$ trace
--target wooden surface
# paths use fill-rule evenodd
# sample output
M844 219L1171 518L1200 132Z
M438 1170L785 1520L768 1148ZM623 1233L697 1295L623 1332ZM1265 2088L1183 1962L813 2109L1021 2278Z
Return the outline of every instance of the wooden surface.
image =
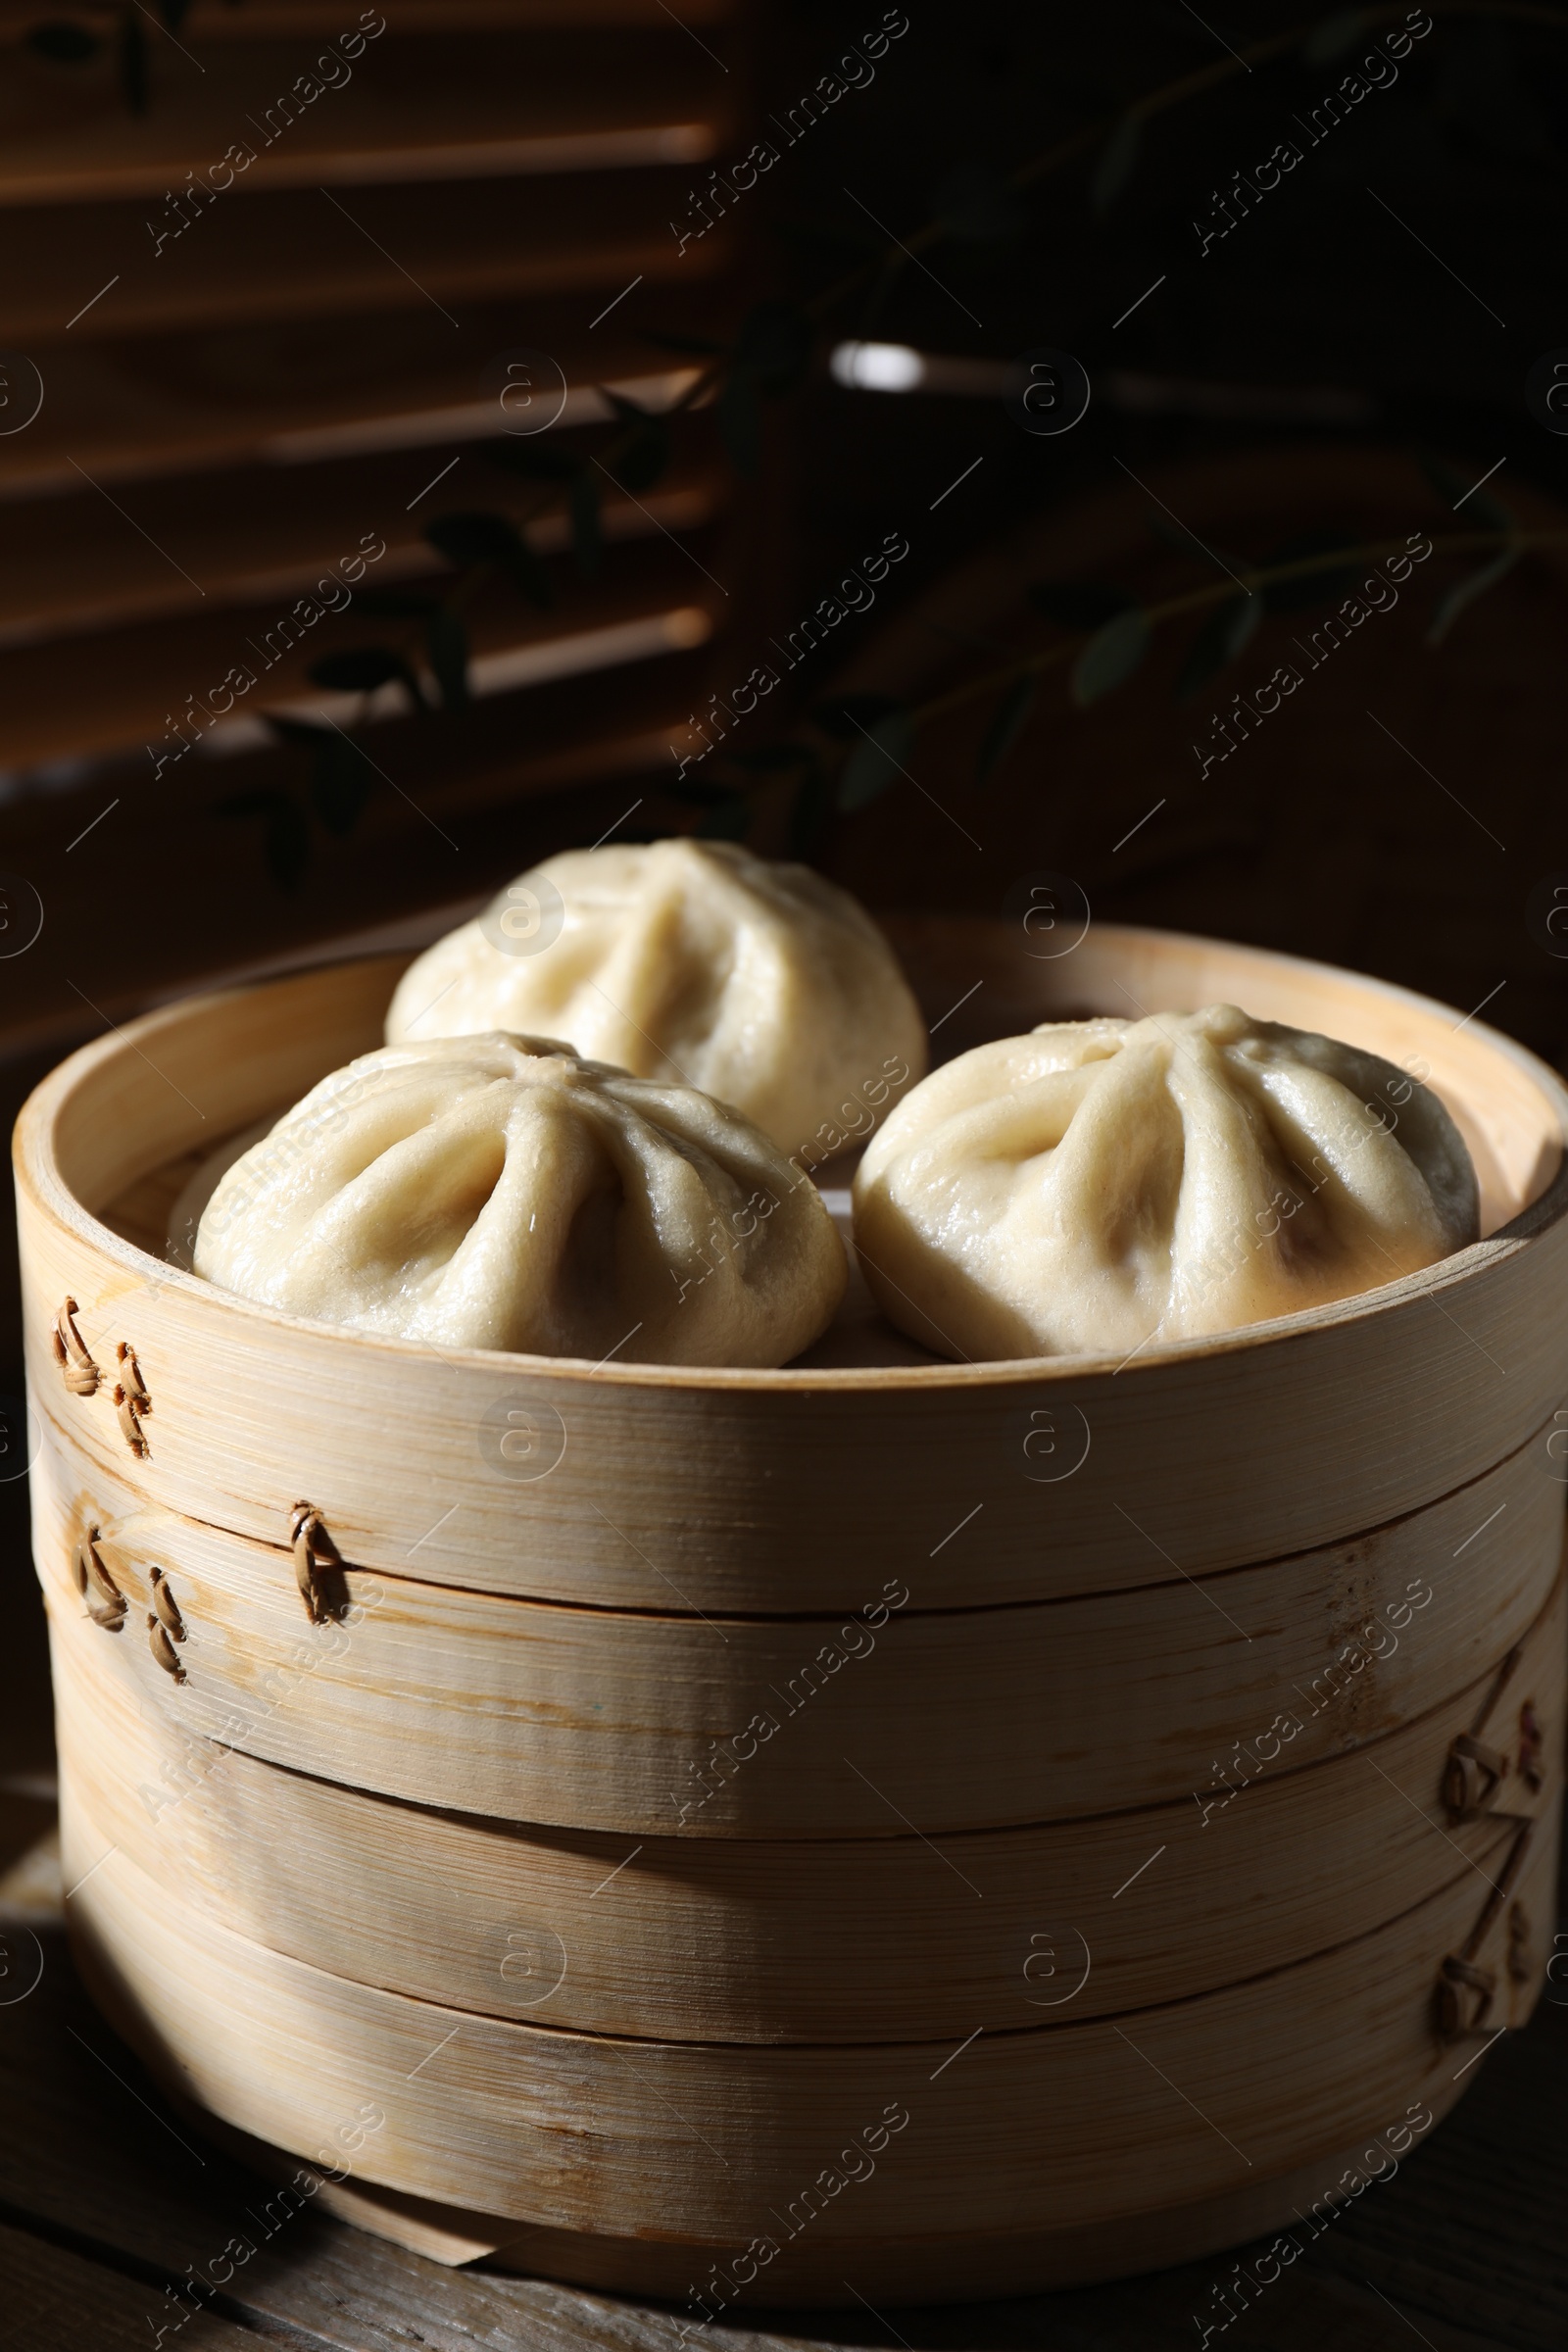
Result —
M34 1893L29 1916L41 1945L42 1976L29 1997L0 2006L0 2219L5 2309L17 2352L126 2352L156 2340L148 2324L175 2316L164 2290L224 2269L219 2257L239 2232L255 2249L187 2322L177 2340L229 2352L264 2335L310 2352L403 2352L415 2340L437 2352L675 2352L677 2312L543 2282L448 2270L305 2208L283 2224L266 2209L295 2168L245 2171L195 2136L80 1992L59 1930L59 1882ZM1568 2326L1568 2267L1560 2222L1568 2192L1568 2150L1559 2124L1568 2096L1568 1984L1556 1984L1523 2035L1508 2035L1465 2077L1469 2094L1387 2180L1370 2186L1316 2236L1293 2223L1302 2253L1225 2337L1246 2352L1388 2352L1417 2335L1439 2352L1558 2352ZM929 2352L1185 2352L1201 2337L1193 2315L1218 2317L1213 2292L1266 2252L1268 2236L1255 2245L1103 2288L925 2313L901 2310L892 2328L846 2294L847 2312L718 2322L696 2339L720 2352L779 2352L803 2345L869 2352L900 2342ZM31 1955L12 1893L7 1945Z
M927 922L912 935L909 968L954 1002L980 966L1042 1011L1109 992L1113 964L1147 1004L1223 994L1324 1023L1398 1059L1415 1048L1482 1149L1490 1210L1522 1211L1467 1251L1375 1293L1214 1342L1150 1347L1124 1366L1094 1359L860 1371L713 1373L432 1350L287 1317L217 1292L122 1241L94 1213L162 1162L235 1130L373 1043L398 963L363 964L174 1006L84 1051L35 1094L18 1131L30 1378L77 1442L82 1476L129 1477L150 1503L273 1544L296 1496L317 1503L347 1560L400 1575L415 1555L451 1584L662 1610L674 1576L688 1609L783 1613L859 1608L880 1590L889 1540L901 1550L915 1608L965 1607L1143 1584L1303 1550L1396 1518L1491 1468L1550 1420L1568 1389L1568 1327L1556 1302L1568 1274L1568 1172L1559 1166L1564 1100L1556 1079L1513 1046L1398 991L1243 949L1102 928L1066 962L1033 961L998 925ZM132 1462L108 1395L66 1396L48 1337L64 1296L76 1297L87 1341L112 1364L120 1342L134 1345L157 1401L144 1458ZM530 1416L545 1474L519 1480L485 1469L485 1414ZM613 1462L618 1501L604 1515L605 1475Z

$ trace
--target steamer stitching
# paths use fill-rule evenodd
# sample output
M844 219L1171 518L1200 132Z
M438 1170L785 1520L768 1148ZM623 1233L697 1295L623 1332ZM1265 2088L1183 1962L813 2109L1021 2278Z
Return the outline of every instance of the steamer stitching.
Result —
M1526 1859L1536 1825L1533 1818L1494 1801L1514 1762L1510 1751L1494 1747L1481 1737L1519 1665L1522 1642L1506 1655L1468 1731L1451 1740L1442 1779L1442 1798L1455 1822L1489 1817L1520 1823L1502 1872L1473 1931L1457 1953L1448 1953L1440 1964L1436 1994L1439 2032L1446 2041L1484 2031L1498 1987L1498 1969L1481 1966L1476 1956L1505 1905L1509 1908L1505 1974L1515 1984L1529 1982L1531 1924L1522 1904L1510 1898ZM1527 1697L1519 1709L1518 1774L1533 1794L1545 1784L1541 1762L1543 1735L1536 1703Z
M123 1624L129 1605L96 1549L100 1529L96 1524L89 1527L74 1552L73 1565L76 1584L91 1620L105 1630L118 1633Z
M136 1458L149 1458L150 1448L141 1425L141 1416L150 1416L153 1410L152 1400L141 1375L133 1348L127 1342L120 1342L117 1350L119 1376L113 1394L113 1399L122 1432Z
M157 1613L172 1640L176 1642L182 1642L188 1638L182 1617L163 1569L155 1564L149 1571L152 1600Z
M75 1298L68 1294L59 1309L51 1338L52 1351L66 1386L72 1394L84 1397L94 1395L104 1376L82 1340L74 1320L79 1309Z
M296 1579L312 1624L320 1625L330 1621L316 1577L317 1565L343 1566L341 1554L326 1529L318 1510L308 1501L298 1500L291 1507L289 1530Z
M173 1647L169 1631L151 1611L146 1617L150 1648L155 1661L178 1683L183 1684L187 1679L185 1671Z

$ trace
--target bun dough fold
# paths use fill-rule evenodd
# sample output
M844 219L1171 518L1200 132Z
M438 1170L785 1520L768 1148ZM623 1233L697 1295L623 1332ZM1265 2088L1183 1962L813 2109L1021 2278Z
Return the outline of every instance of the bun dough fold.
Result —
M927 1036L921 1014L884 936L857 901L806 866L765 860L735 845L671 839L651 844L564 853L517 878L485 914L441 939L412 965L394 993L385 1027L388 1043L496 1029L567 1038L578 1052L662 1083L692 1085L743 1111L788 1153L802 1152L849 1096L901 1060L916 1079L927 1066Z
M743 1115L692 1089L639 1080L548 1039L490 1033L379 1049L327 1077L226 1171L202 1215L194 1251L195 1272L241 1295L293 1312L442 1346L707 1366L779 1366L812 1342L830 1321L848 1280L844 1249L820 1197Z
M888 1320L945 1355L977 1359L1066 1353L1125 1354L1146 1343L1226 1331L1364 1292L1431 1263L1478 1239L1478 1190L1468 1152L1438 1097L1381 1056L1219 1004L1193 1013L1044 1025L1030 1035L982 1046L935 1072L905 1098L867 1148L854 1186L855 1247Z

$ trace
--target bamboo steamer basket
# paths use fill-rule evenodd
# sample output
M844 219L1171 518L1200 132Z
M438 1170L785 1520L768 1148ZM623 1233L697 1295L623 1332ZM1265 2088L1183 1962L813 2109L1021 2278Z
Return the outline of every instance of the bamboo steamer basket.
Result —
M1070 2275L1079 2258L1069 2233L1135 2225L1181 2181L1188 2202L1225 2197L1249 2175L1287 2171L1306 2150L1334 2150L1453 2091L1454 2047L1437 2040L1429 2023L1433 1951L1458 1944L1478 1910L1474 1872L1372 1935L1288 1969L1127 2019L918 2043L823 2047L664 2043L556 2032L435 2005L318 1970L218 1926L107 1844L74 1781L63 1804L63 1853L88 1984L111 2016L188 2095L262 2138L324 2158L367 2105L385 2117L361 2159L378 2180L419 2193L438 2178L454 2203L592 2241L578 2269L675 2292L702 2275L699 2247L735 2252L765 2236L781 2247L765 2285L842 2301L846 2264L862 2293L1000 2291L996 2274L978 2270L972 2240L983 2233L1030 2283ZM1528 2014L1538 1964L1509 1971L1508 1917L1549 1918L1558 1802L1501 1906L1494 1943L1481 1948L1506 1989L1494 2011L1499 2027ZM846 2153L870 2129L896 2130L871 2176L802 2211L824 2168L864 2172ZM637 2266L614 2277L614 2240ZM1267 2097L1258 2096L1259 2056L1269 2053Z
M1294 1743L1252 1779L1177 1802L1107 1816L944 1837L940 1856L920 1837L778 1842L650 1838L555 1831L389 1801L199 1737L141 1643L116 1644L54 1589L49 1598L60 1745L68 1780L88 1793L96 1828L152 1881L222 1927L333 1975L356 1977L419 2000L568 2030L661 2040L827 2043L933 2040L1127 2012L1242 1983L1298 1959L1325 1935L1351 1941L1474 1872L1495 1879L1522 1822L1541 1819L1550 1802L1550 1762L1534 1788L1523 1774L1521 1725L1562 1722L1568 1583L1561 1575L1501 1690L1495 1669L1398 1730L1304 1770L1291 1767ZM1457 1815L1443 1800L1453 1745L1480 1726L1508 1765L1483 1807ZM1320 1891L1332 1880L1336 1901L1328 1920Z
M375 1042L397 961L345 966L171 1007L72 1057L26 1106L16 1143L30 1390L40 1438L34 1547L55 1630L74 1939L99 1999L157 2071L219 2127L312 2156L366 2100L386 2118L330 2197L373 2228L456 2259L480 2251L592 2283L680 2294L723 2250L757 2237L891 2100L908 2108L874 2175L779 2239L757 2295L842 2303L846 2280L892 2300L1015 2291L1187 2256L1281 2219L1335 2155L1419 2098L1440 2113L1485 2034L1526 2016L1544 1978L1562 1740L1559 1429L1568 1385L1566 1101L1552 1074L1494 1033L1395 989L1253 951L1109 928L1040 963L1002 925L919 923L899 936L936 1014L976 990L997 1034L1054 1015L1233 1002L1424 1065L1465 1131L1484 1185L1484 1239L1448 1261L1358 1298L1228 1337L1106 1359L719 1372L441 1351L292 1318L214 1291L148 1252L193 1161ZM755 1698L898 1592L875 1643L788 1715L774 1754L714 1766ZM1301 1719L1286 1760L1204 1825L1227 1774L1288 1706ZM1417 1583L1432 1595L1393 1647L1370 1639ZM1136 1911L1167 1865L1191 1917ZM152 1803L176 1753L201 1802ZM542 1985L556 1938L565 1965L535 2018L508 2005ZM1091 1963L1072 1994L1054 1997L1078 1937ZM299 1887L306 1836L318 1840L320 1892ZM1294 1836L1307 1860L1294 1888L1277 1860Z
M340 1624L314 1628L280 1551L137 1504L129 1483L101 1474L71 1489L69 1451L46 1415L35 1482L38 1572L58 1597L80 1607L72 1573L85 1538L142 1626L156 1599L153 1569L182 1617L180 1717L191 1731L235 1740L273 1762L396 1796L526 1822L638 1834L782 1838L928 1833L1101 1815L1206 1789L1231 1740L1266 1729L1288 1699L1300 1723L1288 1741L1292 1766L1335 1754L1425 1711L1494 1664L1539 1615L1557 1574L1563 1499L1544 1430L1479 1481L1359 1540L1188 1585L966 1612L901 1609L885 1621L639 1616L452 1589L350 1568L338 1573ZM169 1681L143 1641L100 1643L139 1688ZM1117 1737L1105 1740L1103 1668L1116 1660ZM1387 1654L1351 1672L1365 1628Z

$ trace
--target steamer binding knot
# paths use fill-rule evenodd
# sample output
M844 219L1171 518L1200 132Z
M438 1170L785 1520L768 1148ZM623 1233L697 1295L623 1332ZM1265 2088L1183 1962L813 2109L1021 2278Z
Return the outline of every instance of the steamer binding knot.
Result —
M117 1348L118 1377L113 1394L113 1400L122 1431L132 1453L139 1458L147 1458L151 1451L140 1422L153 1411L152 1399L141 1375L133 1347L122 1341Z
M74 1581L91 1620L106 1631L119 1633L125 1620L129 1604L105 1564L97 1546L100 1530L95 1524L89 1527L75 1548L73 1559Z
M68 1294L58 1310L55 1325L51 1333L51 1349L68 1391L76 1396L87 1397L95 1394L103 1378L102 1372L82 1340L74 1318L79 1310L76 1299Z
M325 1590L322 1570L342 1572L342 1555L326 1528L320 1512L307 1500L297 1501L290 1507L289 1530L296 1579L312 1625L321 1625L330 1622L334 1613Z
M1469 1937L1458 1952L1446 1955L1440 1965L1436 1993L1438 2033L1451 2042L1486 2031L1500 1981L1499 1968L1483 1965L1478 1956L1498 1917L1507 1910L1506 1953L1501 1967L1512 1984L1527 1984L1532 1974L1532 1923L1521 1902L1511 1898L1533 1838L1536 1806L1544 1788L1544 1735L1536 1701L1527 1697L1519 1707L1517 1744L1511 1749L1498 1748L1483 1737L1518 1667L1522 1645L1516 1644L1504 1659L1469 1730L1450 1741L1443 1775L1441 1797L1454 1823L1487 1817L1518 1823L1505 1864ZM1511 1778L1522 1785L1511 1791L1506 1786Z

